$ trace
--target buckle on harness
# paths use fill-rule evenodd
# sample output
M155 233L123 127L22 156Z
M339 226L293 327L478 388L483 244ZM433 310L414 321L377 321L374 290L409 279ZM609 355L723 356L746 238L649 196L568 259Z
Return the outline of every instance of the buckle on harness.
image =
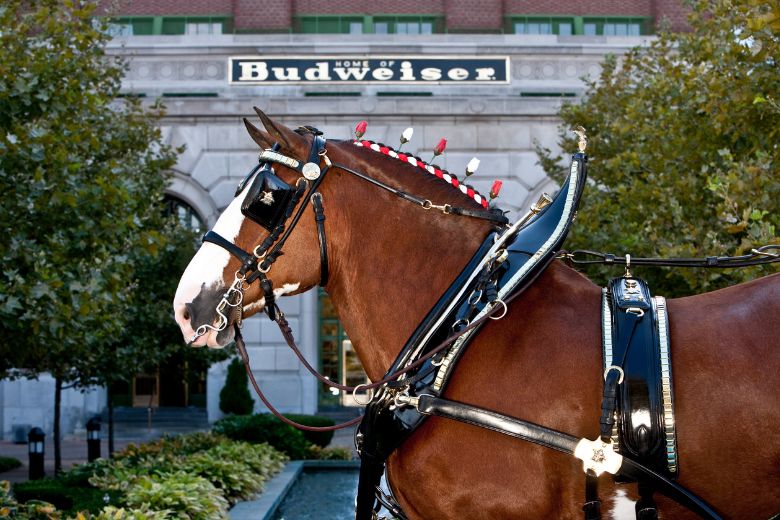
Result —
M608 367L607 368L604 373L604 380L606 380L609 373L613 369L618 371L619 375L619 377L618 384L622 384L622 383L624 379L624 373L623 369L619 366L616 365L612 365Z

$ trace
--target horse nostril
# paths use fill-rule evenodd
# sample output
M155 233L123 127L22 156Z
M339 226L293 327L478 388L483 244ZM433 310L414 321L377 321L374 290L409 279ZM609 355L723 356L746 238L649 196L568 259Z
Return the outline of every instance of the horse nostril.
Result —
M186 304L182 315L184 320L189 321L191 320L190 304Z

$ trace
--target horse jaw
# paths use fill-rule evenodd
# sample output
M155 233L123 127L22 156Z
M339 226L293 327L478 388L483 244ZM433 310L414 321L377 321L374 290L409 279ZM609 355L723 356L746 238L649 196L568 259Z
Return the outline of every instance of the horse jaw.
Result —
M204 291L209 291L221 295L226 289L223 273L230 260L230 252L212 243L204 242L186 268L181 278L174 297L173 305L175 319L181 330L185 341L189 343L195 334L194 328L190 320L184 317L187 311L186 306L194 301L196 297ZM213 230L229 241L233 242L240 231L244 218L240 208L249 189L245 191L233 200L214 225ZM210 330L208 334L204 335L192 342L192 346L207 346L219 348L232 341L232 337L226 342L227 337L217 339L217 331ZM216 323L216 311L211 317L211 324ZM218 297L213 303L214 311L219 302Z
M258 312L262 311L265 307L265 298L262 297L256 301L243 306L243 313L244 317L248 317ZM293 293L300 287L301 283L286 283L280 288L273 289L273 293L276 298Z

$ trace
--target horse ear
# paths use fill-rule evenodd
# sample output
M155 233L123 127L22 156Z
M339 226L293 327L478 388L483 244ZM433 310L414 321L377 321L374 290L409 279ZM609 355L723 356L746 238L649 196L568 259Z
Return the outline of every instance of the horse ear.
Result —
M300 153L305 153L308 149L308 144L305 138L282 124L275 122L257 107L253 107L271 138L278 141L282 146L288 150Z
M244 123L247 129L250 136L262 149L272 148L274 141L268 133L261 130L255 126L247 119L243 118Z

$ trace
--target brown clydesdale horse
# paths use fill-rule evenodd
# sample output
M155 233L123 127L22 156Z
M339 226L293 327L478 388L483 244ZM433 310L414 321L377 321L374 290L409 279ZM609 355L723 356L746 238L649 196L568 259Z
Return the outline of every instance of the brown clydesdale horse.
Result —
M780 274L725 289L668 301L681 483L729 518L761 519L780 511ZM327 244L331 272L326 288L371 380L380 380L413 330L477 249L492 225L487 221L423 210L334 167L320 186L327 217ZM602 365L600 317L601 289L572 269L556 261L513 303L504 319L487 323L461 360L443 396L531 421L579 437L598 437ZM464 424L431 417L388 460L389 483L406 514L413 519L486 518L581 518L585 477L580 461L558 452ZM216 322L214 309L238 268L239 261L214 244L204 243L184 273L174 301L176 319L188 341L199 324ZM435 203L479 208L478 204L439 179L348 141L327 141L329 159ZM320 260L315 222L310 205L286 244L284 254L268 273L278 294L303 292L318 285ZM246 124L253 139L264 149L278 142L284 155L306 160L312 141L259 113L267 132ZM240 213L241 193L221 216L214 230L250 252L268 233ZM610 476L600 477L604 518L634 518L635 484L614 484ZM256 283L246 291L242 307L246 316L262 310L264 302ZM690 518L693 514L657 495L660 518ZM196 344L217 347L232 341L231 327L199 337ZM299 175L277 164L276 173L292 185Z

